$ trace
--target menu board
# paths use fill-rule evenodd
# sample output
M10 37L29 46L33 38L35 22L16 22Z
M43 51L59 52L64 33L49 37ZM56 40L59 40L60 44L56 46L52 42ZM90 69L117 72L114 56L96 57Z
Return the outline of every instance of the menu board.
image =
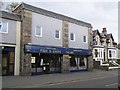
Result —
M31 63L35 63L35 57L31 57Z

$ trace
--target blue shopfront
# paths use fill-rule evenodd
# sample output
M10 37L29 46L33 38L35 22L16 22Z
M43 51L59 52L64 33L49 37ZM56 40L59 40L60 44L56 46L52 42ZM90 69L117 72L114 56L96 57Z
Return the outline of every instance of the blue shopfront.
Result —
M60 73L61 71L61 62L63 58L63 55L67 55L70 57L68 57L70 60L70 71L72 72L74 71L87 70L87 58L91 53L91 51L89 50L79 49L69 48L55 47L45 46L29 45L25 45L24 51L26 52L24 53L30 53L32 54L31 61L31 65L32 75L40 74L49 73Z

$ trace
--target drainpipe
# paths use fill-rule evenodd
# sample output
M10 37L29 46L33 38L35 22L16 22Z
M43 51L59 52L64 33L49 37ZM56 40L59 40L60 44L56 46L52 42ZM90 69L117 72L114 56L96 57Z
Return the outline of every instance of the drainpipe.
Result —
M108 42L106 45L106 55L107 55L106 59L109 63L108 56Z

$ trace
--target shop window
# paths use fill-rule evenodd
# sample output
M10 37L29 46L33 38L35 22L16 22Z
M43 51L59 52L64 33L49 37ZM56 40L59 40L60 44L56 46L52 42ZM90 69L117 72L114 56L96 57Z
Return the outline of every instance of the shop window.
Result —
M70 60L70 66L71 66L70 70L75 70L86 69L87 67L87 58L83 57L76 57L72 56L72 58Z
M55 37L56 39L60 39L60 32L61 31L57 30L55 32Z
M49 56L50 62L50 71L60 71L60 55L56 55L54 54Z
M42 27L40 26L36 26L35 29L35 36L42 37Z
M85 66L84 58L81 58L80 61L79 66Z
M70 66L72 67L76 67L77 65L75 58L72 56L70 60Z
M0 33L8 33L8 22L0 22Z

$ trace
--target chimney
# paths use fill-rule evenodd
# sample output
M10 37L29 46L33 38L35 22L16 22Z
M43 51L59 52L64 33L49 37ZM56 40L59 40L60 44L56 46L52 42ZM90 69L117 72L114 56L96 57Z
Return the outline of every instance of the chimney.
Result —
M103 33L105 35L107 35L107 31L106 28L103 28L102 34Z

